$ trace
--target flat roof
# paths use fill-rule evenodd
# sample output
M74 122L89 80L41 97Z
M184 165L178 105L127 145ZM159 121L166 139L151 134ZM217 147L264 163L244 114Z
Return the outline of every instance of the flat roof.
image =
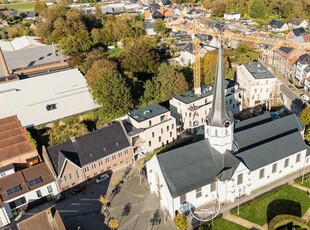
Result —
M129 112L128 115L129 116L135 120L139 122L147 120L162 114L168 112L169 110L162 106L157 104L153 104L139 109L132 111Z
M255 79L264 79L275 78L273 74L262 64L258 62L251 62L249 63L244 64L244 65L246 68L252 75Z
M62 118L89 111L101 107L94 102L87 85L84 76L80 73L78 69L71 69L69 70L63 71L26 79L12 82L4 83L0 85L0 118L1 118L13 115L17 115L23 126L30 127L51 122ZM48 105L54 105L50 110L46 110Z
M174 97L176 99L181 101L186 104L188 104L207 97L211 95L213 95L213 83L212 85L202 86L201 88L201 92L203 92L199 95L195 94L194 91L195 90L188 91ZM224 81L225 86L225 90L226 89L233 87L235 84L234 82L227 80Z

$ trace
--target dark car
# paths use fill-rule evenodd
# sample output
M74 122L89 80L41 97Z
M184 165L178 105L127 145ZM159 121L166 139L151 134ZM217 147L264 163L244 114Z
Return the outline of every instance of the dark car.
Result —
M71 194L74 195L78 193L86 190L86 185L88 184L84 183L82 183L78 185L73 188Z
M68 196L68 195L64 193L59 193L61 194L58 194L55 201L56 203L61 201L67 198Z

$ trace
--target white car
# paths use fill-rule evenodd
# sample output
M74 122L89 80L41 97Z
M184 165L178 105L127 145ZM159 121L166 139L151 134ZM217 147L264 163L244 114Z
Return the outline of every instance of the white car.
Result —
M309 96L305 95L306 94L301 94L300 97L302 99L308 102L309 102L310 99Z
M107 174L103 174L99 176L96 178L96 183L101 183L101 182L106 180L109 179L109 175Z

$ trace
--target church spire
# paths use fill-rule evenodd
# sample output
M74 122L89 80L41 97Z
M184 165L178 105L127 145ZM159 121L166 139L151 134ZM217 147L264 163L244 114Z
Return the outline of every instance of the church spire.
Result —
M212 109L209 115L209 117L210 125L220 127L224 126L225 121L229 121L232 118L228 115L226 106L225 97L225 91L224 76L223 72L222 53L222 49L221 44L219 44L218 57L216 73L216 77L214 86L213 99Z
M212 147L221 153L224 154L226 150L232 150L233 142L233 133L234 121L232 117L227 111L226 104L224 79L222 59L222 48L220 43L219 47L217 67L216 72L213 96L212 110L210 112L205 121L205 137L209 142L211 147Z

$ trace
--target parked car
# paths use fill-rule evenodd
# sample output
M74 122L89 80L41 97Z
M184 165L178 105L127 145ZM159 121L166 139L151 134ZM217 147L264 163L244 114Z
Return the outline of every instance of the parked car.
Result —
M305 95L306 94L302 94L301 93L300 98L307 102L309 102L310 99L309 96Z
M96 179L96 183L102 183L100 182L105 181L109 179L109 175L105 173L101 175L99 175Z
M58 194L56 198L55 203L59 202L67 198L68 195L64 193L59 193L61 194Z
M78 185L73 188L71 194L74 195L78 193L86 190L86 185L88 184L84 183L82 183Z
M288 85L288 88L292 90L295 88L293 85Z

